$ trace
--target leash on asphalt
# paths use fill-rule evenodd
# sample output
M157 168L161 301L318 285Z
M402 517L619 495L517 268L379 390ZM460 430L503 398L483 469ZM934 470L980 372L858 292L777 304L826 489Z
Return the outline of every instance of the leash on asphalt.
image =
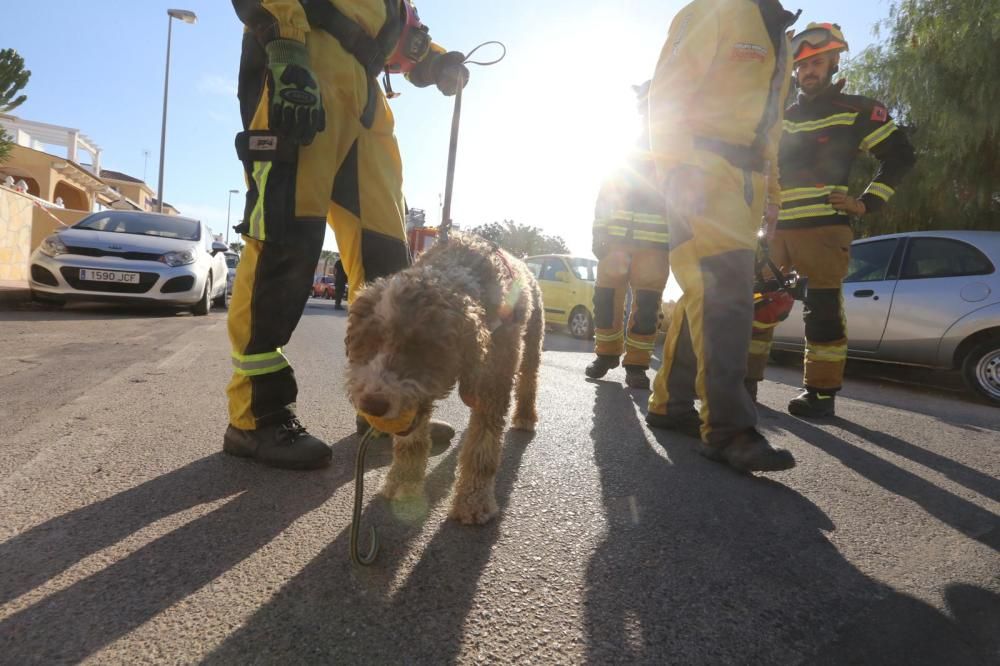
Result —
M355 468L355 492L350 537L350 552L352 561L357 565L367 566L373 564L378 552L379 544L375 527L369 527L369 537L370 543L368 553L364 555L360 554L359 534L363 500L363 483L365 464L365 458L368 446L378 433L374 427L370 427L359 443ZM439 236L441 242L447 242L449 231L452 225L451 214L451 206L457 150L458 136L461 115L462 91L464 86L460 86L456 93L452 120L445 193ZM505 58L507 51L505 45L498 41L486 41L472 49L466 57L462 64L485 66L491 66L498 63ZM470 59L475 52L488 45L498 45L502 50L500 57L490 61L475 61Z
M461 115L463 86L459 86L455 96L450 138L446 177L445 191L442 212L442 218L438 235L440 242L447 243L450 230L452 226L451 210L459 131ZM495 65L505 58L507 50L502 42L492 40L484 42L472 49L466 57L462 64L485 66ZM488 45L498 45L502 50L501 56L488 62L469 60L475 52Z
M355 471L355 491L352 520L350 534L350 552L352 561L357 565L369 566L373 563L378 553L379 545L377 534L375 527L369 527L369 549L367 555L360 555L359 536L363 499L363 488L365 461L365 456L370 442L377 436L378 432L374 427L369 427L366 433L362 436L357 453Z

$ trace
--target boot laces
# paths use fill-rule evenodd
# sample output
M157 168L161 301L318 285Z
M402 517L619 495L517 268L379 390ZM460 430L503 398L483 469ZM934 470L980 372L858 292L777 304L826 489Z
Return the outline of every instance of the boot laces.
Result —
M306 429L296 417L292 417L278 426L278 435L279 439L288 441L290 443L302 435L306 434Z

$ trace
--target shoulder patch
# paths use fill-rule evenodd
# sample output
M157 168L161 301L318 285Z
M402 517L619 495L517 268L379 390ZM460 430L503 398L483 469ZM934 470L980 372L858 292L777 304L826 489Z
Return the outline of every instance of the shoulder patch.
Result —
M735 43L731 51L730 60L740 62L752 61L763 62L768 54L768 49L760 45L745 42Z
M877 122L886 122L888 119L888 113L886 107L879 104L876 104L873 108L871 116L871 120Z

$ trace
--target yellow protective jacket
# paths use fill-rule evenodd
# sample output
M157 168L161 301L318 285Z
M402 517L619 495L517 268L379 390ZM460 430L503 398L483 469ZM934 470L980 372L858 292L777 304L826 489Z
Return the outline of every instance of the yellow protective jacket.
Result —
M768 202L780 205L777 153L782 129L782 110L789 90L791 62L785 29L794 21L794 16L784 10L776 0L694 0L679 12L672 23L650 88L650 124L651 142L661 182L672 168L684 164L708 168L714 157L707 158L696 146L699 137L747 148L753 146L766 109L768 113L763 144L759 146L768 177ZM766 27L764 16L768 16L772 32Z
M249 30L254 33L262 45L273 39L289 39L305 43L306 35L314 28L309 24L305 10L300 0L232 0L236 13ZM387 10L393 8L398 12L405 0L325 0L358 25L372 38L376 37L388 18ZM447 51L439 45L432 42L429 54L407 78L416 85L423 87L433 82L428 65L436 57Z

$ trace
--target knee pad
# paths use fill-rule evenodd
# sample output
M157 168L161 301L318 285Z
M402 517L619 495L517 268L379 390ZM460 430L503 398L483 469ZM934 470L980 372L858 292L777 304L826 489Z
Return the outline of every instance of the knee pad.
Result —
M610 287L596 287L593 298L594 310L594 324L596 328L606 329L613 327L614 317L614 305L615 289Z
M818 342L832 342L846 337L842 307L841 289L809 289L806 296L804 317L806 338L811 341Z
M635 294L633 307L637 308L636 315L630 332L635 335L651 335L655 333L660 305L662 298L662 292L646 290L638 290Z

